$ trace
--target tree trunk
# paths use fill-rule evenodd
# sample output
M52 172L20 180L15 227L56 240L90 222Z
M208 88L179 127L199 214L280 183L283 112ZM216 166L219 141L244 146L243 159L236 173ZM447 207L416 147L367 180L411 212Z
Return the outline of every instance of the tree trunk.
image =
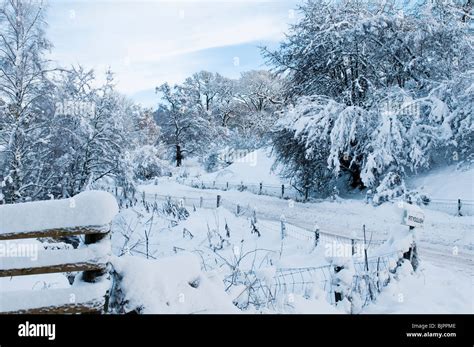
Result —
M181 147L180 145L176 145L176 166L179 167L181 166L182 162L183 156L182 152Z

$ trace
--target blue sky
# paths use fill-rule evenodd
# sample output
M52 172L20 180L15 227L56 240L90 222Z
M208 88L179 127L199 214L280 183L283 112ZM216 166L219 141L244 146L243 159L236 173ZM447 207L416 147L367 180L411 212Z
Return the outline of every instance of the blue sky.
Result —
M292 11L301 0L219 0L176 0L172 1L154 0L104 0L100 1L84 0L78 1L50 0L48 10L48 37L54 45L50 58L64 67L79 63L89 68L94 68L99 77L109 65L116 74L118 89L146 106L154 106L158 100L153 88L164 82L178 83L193 73L202 70L215 71L229 77L238 77L241 71L265 67L258 46L275 47L284 36L290 23L295 22L298 14Z

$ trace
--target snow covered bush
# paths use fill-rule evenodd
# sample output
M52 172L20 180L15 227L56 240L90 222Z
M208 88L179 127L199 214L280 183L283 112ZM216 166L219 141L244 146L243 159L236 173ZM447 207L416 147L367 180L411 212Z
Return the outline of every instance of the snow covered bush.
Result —
M402 179L399 174L393 172L389 172L383 179L378 187L377 186L376 192L373 198L373 203L377 205L394 199L403 195L406 189Z
M171 168L166 160L161 159L164 155L162 150L152 145L145 145L135 149L129 154L130 158L129 159L133 168L135 179L144 180L148 180L156 177L168 175L171 171Z

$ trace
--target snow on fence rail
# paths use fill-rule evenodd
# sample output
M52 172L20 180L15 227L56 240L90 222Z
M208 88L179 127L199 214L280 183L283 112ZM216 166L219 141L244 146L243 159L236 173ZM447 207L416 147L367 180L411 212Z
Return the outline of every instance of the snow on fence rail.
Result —
M105 276L111 251L110 242L107 237L110 230L110 223L119 210L115 198L106 192L89 191L68 199L25 203L0 206L0 242L28 238L54 238L75 235L86 235L83 248L72 250L39 250L35 257L0 256L0 277L5 277L83 271L79 279L77 275L74 285L69 288L38 291L3 292L0 297L0 313L67 313L100 312L104 310L110 284Z

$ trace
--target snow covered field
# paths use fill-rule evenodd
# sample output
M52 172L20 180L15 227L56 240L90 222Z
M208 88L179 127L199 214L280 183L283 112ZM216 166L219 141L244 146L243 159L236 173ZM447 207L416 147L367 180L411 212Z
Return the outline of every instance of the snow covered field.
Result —
M472 231L473 221L472 217L455 217L441 212L426 210L426 226L416 231L422 264L420 270L409 278L410 285L401 284L394 287L388 287L386 294L382 294L380 300L384 300L383 308L369 308L366 312L404 313L410 312L425 313L443 312L448 307L450 312L473 312L473 301L470 294L472 287L472 279L474 274L473 261L474 257ZM400 209L394 204L386 204L379 207L374 207L359 200L303 204L244 192L202 190L180 185L174 182L166 180L155 186L145 186L141 188L152 197L155 192L166 195L193 197L198 201L199 196L213 201L217 193L222 195L223 206L233 209L238 202L241 206L254 206L260 219L278 221L281 214L285 215L287 221L306 230L313 230L316 224L323 230L339 235L362 237L362 224L365 224L368 232L373 234L373 239L387 239L392 230L400 227ZM415 297L420 297L420 304L410 306L397 302L399 293L416 301ZM433 296L420 296L419 294L422 288ZM459 285L455 292L459 294L453 297L450 293ZM275 226L274 233L278 234L278 223L274 222ZM429 305L421 304L430 300L434 301ZM295 262L292 266L301 266ZM391 306L386 302L392 302Z
M0 3L0 274L0 313L72 313L336 313L340 314L411 313L474 313L473 287L474 267L474 68L472 18L472 1L329 1L321 0L214 2L208 6L198 1L181 4L143 1L126 3L79 3L65 16L62 4L45 5L35 0L13 0ZM98 38L102 39L94 54L81 46ZM92 29L69 32L75 24ZM147 105L139 103L136 98L147 95ZM125 30L117 41L116 29Z
M402 211L396 202L375 207L361 199L341 199L302 203L243 191L193 188L176 182L174 178L160 178L152 183L140 186L136 196L146 200L121 210L114 219L112 237L113 266L119 277L126 309L147 313L245 313L268 312L303 313L351 313L346 304L334 305L334 299L330 293L332 256L336 245L343 245L346 252L351 246L351 239L357 240L356 246L363 242L363 225L371 244L368 249L369 258L388 253L378 246L407 227L401 225ZM416 272L409 266L393 275L374 302L364 305L357 313L474 313L472 290L474 247L472 235L473 216L456 216L443 212L425 209L425 226L416 229L415 234L421 263ZM74 219L58 216L56 221L48 219L40 224L14 218L16 225L2 225L4 230L28 231L32 228L52 228L64 219L71 225L101 224L117 212L112 210L101 216L87 202L92 193L86 193L67 201L50 202L51 206L26 204L41 216L45 208L55 208L59 211L84 210L83 214L75 214ZM66 277L59 274L0 279L0 291L7 293L23 290L61 289L70 287ZM271 178L272 159L258 160L254 177L246 177L244 166L256 166L248 162L222 170L209 179L229 178L262 180ZM431 195L439 183L438 173L414 179L409 184ZM450 175L458 175L464 179L452 180L449 189L453 197L465 192L459 185L466 187L473 171L461 172L451 171ZM265 304L266 294L249 292L249 281L255 281L278 294L270 306ZM363 255L359 253L353 258L355 262L363 262ZM315 229L322 233L315 247ZM110 195L103 195L104 204L112 206L108 201ZM6 214L8 207L3 207L0 212ZM220 207L216 209L218 194Z

